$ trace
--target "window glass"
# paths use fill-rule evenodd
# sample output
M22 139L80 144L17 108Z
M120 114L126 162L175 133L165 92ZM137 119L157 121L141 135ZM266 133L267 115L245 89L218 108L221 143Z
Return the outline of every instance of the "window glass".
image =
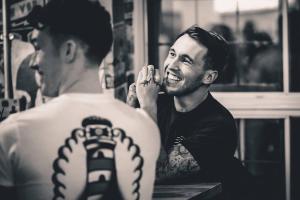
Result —
M300 4L300 0L297 0L297 3L293 4L289 4L288 21L289 19L289 46L290 52L289 56L290 60L289 59L290 65L290 91L293 92L300 92L300 81L299 77L300 71L300 37L299 39L300 31L299 27L300 25L300 20L299 22L300 16L300 10L299 6Z
M285 199L285 192L284 149L284 119L246 119L245 122L245 159L244 163L248 169L251 174L255 177L259 187L261 190L260 192L262 199L269 199L280 200Z
M158 44L159 58L155 64L162 66L167 54L169 48L172 44L179 33L191 26L196 24L208 30L217 32L227 39L230 45L230 56L227 68L221 75L211 89L217 91L283 91L283 85L282 45L280 31L282 30L280 20L281 6L279 0L229 0L225 1L221 0L161 0L161 7ZM289 1L291 6L296 5L295 1Z
M291 195L293 200L300 199L300 193L299 189L300 181L300 170L299 172L300 166L300 159L299 155L300 149L300 117L294 117L292 118L291 119L291 182L292 180Z

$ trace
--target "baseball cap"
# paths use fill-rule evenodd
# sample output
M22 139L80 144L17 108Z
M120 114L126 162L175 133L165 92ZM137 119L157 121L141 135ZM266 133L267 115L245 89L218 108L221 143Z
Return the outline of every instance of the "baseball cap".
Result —
M42 30L46 27L50 27L55 33L68 34L77 37L85 42L91 46L97 47L103 49L109 48L110 49L112 41L112 30L110 18L110 15L100 3L99 0L51 0L44 6L35 6L32 10L27 17L27 21L28 21L30 25L37 29Z

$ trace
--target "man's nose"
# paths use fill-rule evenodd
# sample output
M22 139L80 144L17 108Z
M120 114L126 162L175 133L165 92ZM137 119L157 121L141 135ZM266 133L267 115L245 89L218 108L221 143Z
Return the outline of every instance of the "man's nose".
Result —
M39 52L36 52L32 54L29 62L29 66L31 69L38 70L39 68L38 53Z
M171 70L178 70L179 68L178 63L179 65L178 58L175 58L171 60L170 61L168 65L168 69Z

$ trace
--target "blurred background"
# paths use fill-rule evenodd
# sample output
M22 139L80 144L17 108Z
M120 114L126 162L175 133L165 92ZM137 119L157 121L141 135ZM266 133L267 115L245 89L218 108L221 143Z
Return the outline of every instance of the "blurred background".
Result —
M255 176L260 189L261 199L284 200L300 200L299 186L300 178L299 172L300 161L300 92L300 0L147 0L99 0L111 12L115 39L112 50L99 68L99 76L101 80L101 86L109 93L119 99L125 100L128 87L135 79L138 72L146 64L152 64L158 67L162 66L170 47L180 32L195 24L220 34L230 43L230 57L228 66L216 83L212 87L213 95L231 111L235 118L239 133L239 146L236 152L236 156L241 159L250 172ZM34 72L30 67L29 61L33 51L30 41L32 28L25 22L24 18L34 5L44 5L48 0L1 0L8 5L2 7L8 19L2 17L1 28L2 26L0 58L1 119L7 117L10 113L36 106L45 100L39 94ZM8 82L6 76L11 78ZM9 34L4 34L6 29Z

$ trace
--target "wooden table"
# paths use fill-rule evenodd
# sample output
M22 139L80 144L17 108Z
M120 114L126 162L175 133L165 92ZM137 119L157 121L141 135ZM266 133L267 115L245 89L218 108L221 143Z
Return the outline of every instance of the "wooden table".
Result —
M209 199L221 193L222 190L221 183L197 183L199 184L195 184L173 185L156 185L154 190L153 199L154 200L184 200L191 199L204 200Z

